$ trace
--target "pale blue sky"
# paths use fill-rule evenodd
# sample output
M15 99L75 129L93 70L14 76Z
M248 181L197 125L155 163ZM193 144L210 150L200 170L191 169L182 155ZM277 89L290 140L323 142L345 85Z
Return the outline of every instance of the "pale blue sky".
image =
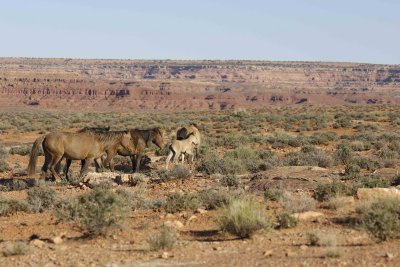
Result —
M33 1L11 0L0 0L0 57L57 57L90 58L153 59L229 59L335 61L400 64L400 0L278 0L274 1L250 0L140 0L37 0Z

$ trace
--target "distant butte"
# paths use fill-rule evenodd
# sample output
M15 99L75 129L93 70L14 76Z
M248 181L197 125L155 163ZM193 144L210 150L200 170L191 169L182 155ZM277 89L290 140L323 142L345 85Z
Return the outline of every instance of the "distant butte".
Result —
M138 60L96 60L62 59L6 58L0 58L0 110L7 110L17 108L31 110L98 111L173 111L216 110L242 108L260 108L287 105L357 105L400 104L400 65L384 65L349 63L242 61L181 61L159 60L150 61Z

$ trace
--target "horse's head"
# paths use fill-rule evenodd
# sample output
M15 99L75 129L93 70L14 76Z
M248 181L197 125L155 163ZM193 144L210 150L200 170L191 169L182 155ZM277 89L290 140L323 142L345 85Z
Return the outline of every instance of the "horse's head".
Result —
M129 152L134 153L136 152L136 149L133 143L132 138L130 132L131 131L124 131L124 133L121 139L121 143L122 147L129 151Z
M152 142L161 149L163 148L165 144L164 143L163 136L162 132L160 128L154 128L152 132Z

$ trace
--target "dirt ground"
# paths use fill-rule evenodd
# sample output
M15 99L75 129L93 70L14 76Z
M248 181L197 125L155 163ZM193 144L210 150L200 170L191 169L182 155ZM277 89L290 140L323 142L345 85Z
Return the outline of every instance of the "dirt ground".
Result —
M261 231L249 239L239 239L234 236L219 232L216 222L216 211L211 210L206 212L186 211L174 214L168 214L162 209L132 211L116 233L109 237L86 238L78 227L72 223L58 221L53 211L38 213L19 212L6 216L0 217L0 251L15 240L27 243L30 251L25 255L0 256L0 266L400 266L400 239L378 243L363 230L351 227L343 223L353 212L360 201L352 197L349 202L336 210L325 209L318 207L315 211L324 214L313 220L301 220L296 228L289 229ZM329 169L298 166L296 167L276 167L268 171L240 176L243 189L246 194L253 195L261 202L267 215L273 217L282 208L274 201L266 201L261 194L266 188L278 185L296 192L312 193L318 183L329 182L343 171L341 167L333 167ZM148 197L154 199L163 197L172 192L189 192L221 186L218 180L218 176L193 173L192 177L184 180L173 179L158 184L146 179L145 191ZM158 227L168 220L178 220L184 225L180 229L177 244L170 250L150 251L147 239L149 234L157 231ZM18 171L27 166L29 156L9 155L7 160L13 170L0 174L1 179L28 179L21 170L22 175L17 175ZM336 236L337 243L335 247L311 246L308 242L307 234L316 231ZM25 143L32 143L39 133L34 132L29 134L1 134L0 139L6 146ZM59 197L70 197L92 190L85 187L51 184ZM0 193L4 197L22 200L26 198L27 189ZM400 166L384 169L388 176L398 173ZM29 241L32 235L36 235L44 242L36 245ZM153 162L149 166L154 169L162 169L164 162ZM330 248L338 251L339 257L327 257ZM62 242L55 244L50 241L56 236L62 236ZM135 186L119 185L127 190L134 190ZM73 164L73 170L77 173L79 165Z

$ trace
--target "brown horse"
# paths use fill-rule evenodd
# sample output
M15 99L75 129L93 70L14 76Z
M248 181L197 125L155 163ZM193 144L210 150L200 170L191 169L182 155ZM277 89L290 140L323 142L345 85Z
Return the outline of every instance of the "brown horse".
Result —
M164 143L163 136L162 132L160 128L152 128L154 129L143 130L135 129L131 129L130 132L134 146L136 151L133 156L126 148L120 146L117 150L118 155L125 156L130 156L132 164L132 172L138 172L140 169L141 161L145 148L149 147L152 142L161 149L164 147ZM114 163L111 158L110 165L110 170L114 172ZM101 161L96 159L97 164L101 166ZM104 162L102 165L107 166Z
M108 164L117 152L117 148L122 147L132 154L136 151L133 145L130 132L128 131L114 131L110 132L90 131L86 131L78 133L53 132L46 135L42 143L43 149L45 156L45 162L42 168L43 175L45 175L49 169L56 180L60 180L60 177L53 167L64 157L67 159L67 165L70 160L84 160L80 175L83 176L87 173L89 164L95 159L99 158L104 154L108 154L104 164ZM31 151L30 162L36 162L35 156L40 146L34 144L34 146ZM66 169L66 175L68 172L68 165ZM37 166L33 166L33 170L35 170Z
M32 149L30 155L32 156L30 156L32 160L29 161L28 170L28 174L30 175L34 175L36 171L37 159L39 155L41 155L40 149L36 149L34 152L32 147ZM106 132L110 130L110 126L106 127L85 127L77 131L79 133L88 131L101 132ZM42 135L36 139L33 145L33 147L39 147L43 142L43 141L46 136L47 135ZM61 159L57 164L55 168L58 173L60 172L61 166ZM98 170L100 166L96 166L96 170ZM84 162L82 162L82 167L84 164ZM37 153L34 156L33 153Z

